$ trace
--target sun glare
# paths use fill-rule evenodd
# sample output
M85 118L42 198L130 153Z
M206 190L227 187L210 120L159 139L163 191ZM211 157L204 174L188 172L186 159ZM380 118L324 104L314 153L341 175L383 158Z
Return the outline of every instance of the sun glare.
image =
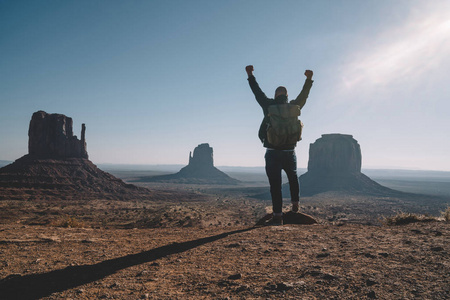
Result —
M440 67L447 58L450 50L450 21L447 16L443 16L440 12L434 14L425 16L420 19L415 18L406 22L397 28L391 28L387 29L374 39L373 43L369 49L357 49L355 55L350 56L356 58L345 68L350 71L346 74L352 74L352 78L343 78L346 89L352 89L356 87L366 89L377 88L388 85L393 82L399 85L399 81L411 82L420 78L432 69Z

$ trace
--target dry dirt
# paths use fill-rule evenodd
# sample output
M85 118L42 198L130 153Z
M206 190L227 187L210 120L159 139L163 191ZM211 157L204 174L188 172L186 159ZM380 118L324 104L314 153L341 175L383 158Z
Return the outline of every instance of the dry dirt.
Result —
M0 293L2 299L167 299L424 299L450 299L450 223L432 222L395 226L374 226L353 224L337 225L328 224L304 225L288 225L273 227L229 226L200 226L145 229L89 228L66 228L37 225L32 226L12 223L0 225Z
M55 195L35 198L10 198L0 201L0 299L244 299L450 299L450 224L443 222L415 223L401 226L382 226L379 221L382 216L392 214L397 210L431 212L445 207L445 201L430 202L427 198L410 201L392 198L327 194L302 198L301 211L314 216L320 223L315 225L287 225L275 227L253 227L255 223L268 212L269 201L252 199L246 196L247 190L210 190L206 193L203 186L153 187L149 199L141 198L128 200L114 199L100 200L92 199L76 200L69 197L62 201L55 189ZM285 211L290 208L286 202Z

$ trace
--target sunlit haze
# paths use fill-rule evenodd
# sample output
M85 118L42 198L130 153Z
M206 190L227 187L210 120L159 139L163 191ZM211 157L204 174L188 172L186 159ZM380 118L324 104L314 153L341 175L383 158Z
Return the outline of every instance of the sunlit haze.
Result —
M273 97L276 86L286 85L290 98L295 98L303 86L305 68L314 70L314 84L301 116L304 125L303 138L297 148L298 166L307 167L309 145L326 133L352 134L361 146L364 168L390 168L440 170L450 171L450 140L447 132L450 127L450 86L447 81L450 73L450 1L380 0L356 1L138 1L0 1L0 160L14 160L27 153L29 122L34 111L43 110L49 113L61 113L73 118L75 135L80 136L81 123L85 123L89 157L95 163L138 164L187 164L190 151L203 142L214 148L215 166L264 166L264 150L257 134L263 114L248 85L245 65L254 64L254 75L267 96Z

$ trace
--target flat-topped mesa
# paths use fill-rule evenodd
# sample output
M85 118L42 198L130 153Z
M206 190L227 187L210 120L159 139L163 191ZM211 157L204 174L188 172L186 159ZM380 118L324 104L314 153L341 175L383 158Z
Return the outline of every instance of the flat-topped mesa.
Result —
M365 175L361 173L361 166L362 158L360 146L356 140L351 135L341 134L323 134L321 138L317 139L314 144L310 144L308 168L308 172L300 176L301 195L307 196L330 191L351 192L355 192L367 194L376 194L391 195L397 192L382 186L375 182Z
M199 166L203 168L210 168L214 166L213 161L213 148L209 146L208 142L197 146L194 150L193 156L192 157L192 152L190 152L189 161L189 165L192 166Z
M309 155L308 172L329 173L335 174L348 173L361 173L361 164L362 158L360 146L356 140L351 135L341 134L323 134L321 138L317 139L314 144L310 144Z
M87 146L85 139L86 126L82 123L81 140L78 140L77 136L73 135L73 119L61 114L49 114L43 111L38 111L33 114L30 124L28 133L29 137L28 149L31 156L46 158L83 158L88 159Z

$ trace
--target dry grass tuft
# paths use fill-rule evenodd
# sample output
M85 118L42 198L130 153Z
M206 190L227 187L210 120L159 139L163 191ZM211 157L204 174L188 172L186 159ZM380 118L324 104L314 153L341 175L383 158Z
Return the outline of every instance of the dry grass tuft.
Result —
M448 206L446 210L442 212L442 216L446 222L450 222L450 206Z
M81 228L85 227L85 225L83 221L79 220L76 217L72 216L66 215L62 217L51 222L50 221L50 226L56 227L73 228Z
M438 221L438 218L434 217L435 216L423 215L419 215L417 214L400 212L396 215L384 218L384 223L391 226L394 225L402 225L419 222L427 222Z

